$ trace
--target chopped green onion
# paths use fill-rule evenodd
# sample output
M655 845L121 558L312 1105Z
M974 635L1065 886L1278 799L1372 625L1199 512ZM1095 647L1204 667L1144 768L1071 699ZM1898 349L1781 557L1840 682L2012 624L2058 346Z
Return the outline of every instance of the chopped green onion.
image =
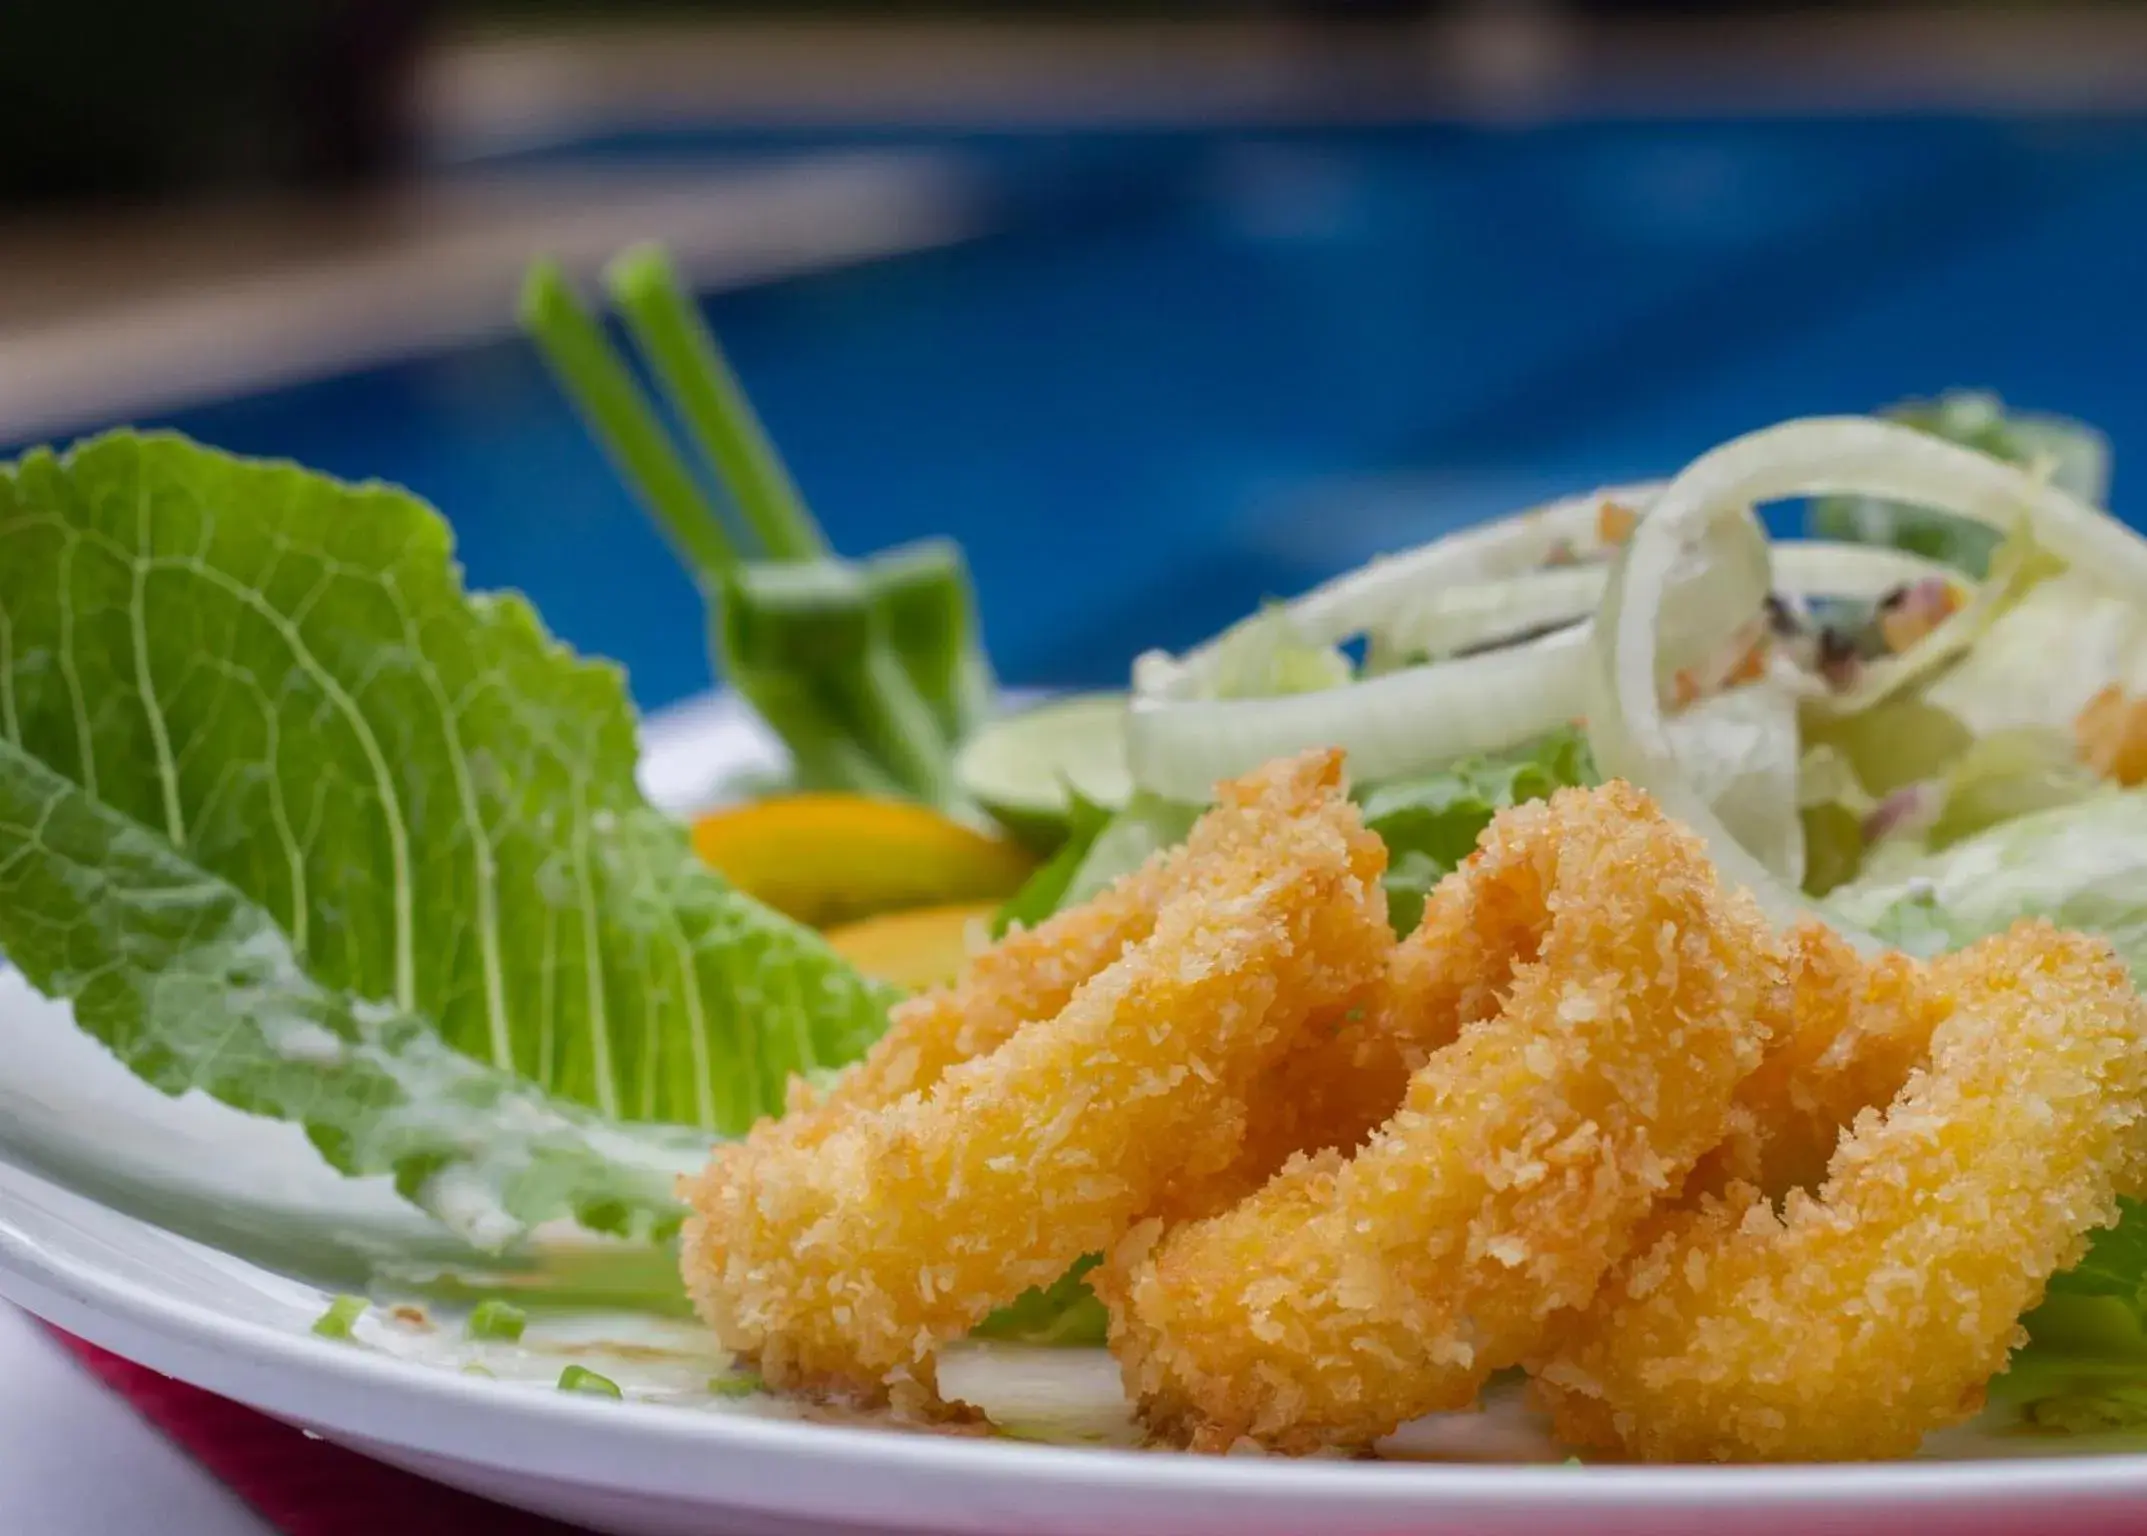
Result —
M472 1361L464 1364L461 1368L461 1374L469 1376L487 1379L497 1379L495 1373L481 1363Z
M578 1365L569 1365L562 1372L557 1385L559 1390L619 1399L624 1397L618 1385L609 1378Z
M719 1398L738 1399L755 1395L765 1390L765 1383L757 1373L746 1371L735 1371L711 1378L706 1385L709 1393Z
M931 539L880 552L865 562L864 577L871 613L949 741L961 741L990 711L995 684L976 634L975 604L968 569L959 546L949 540Z
M644 244L613 260L606 272L606 286L673 408L773 560L804 560L826 555L827 544L709 328L660 247Z
M324 1338L346 1340L352 1338L354 1325L364 1314L370 1305L367 1299L361 1296L345 1294L334 1298L324 1313L312 1326L313 1333Z
M519 1341L524 1333L527 1317L521 1309L498 1299L489 1299L476 1306L466 1322L466 1336L472 1339L511 1342Z
M748 562L723 580L717 642L726 668L757 707L763 707L754 684L791 677L809 682L783 701L796 707L815 699L837 733L855 742L908 795L934 805L947 806L958 800L948 745L931 710L879 629L863 577L849 563L828 560L793 564Z
M654 408L599 325L582 306L557 263L546 260L532 264L525 281L521 306L523 322L563 389L612 458L628 484L704 582L737 565L737 555L726 532L672 444Z

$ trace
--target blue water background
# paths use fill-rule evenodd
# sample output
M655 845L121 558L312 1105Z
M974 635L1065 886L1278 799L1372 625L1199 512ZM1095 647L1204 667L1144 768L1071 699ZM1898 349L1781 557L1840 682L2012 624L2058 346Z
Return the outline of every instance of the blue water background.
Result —
M1790 414L1857 410L1952 385L1988 385L2021 404L2092 419L2115 441L2117 510L2147 516L2147 385L2147 120L1891 120L1597 122L1499 130L1454 126L1257 133L970 134L913 139L955 156L983 189L984 233L952 247L718 295L708 307L751 393L837 546L855 554L925 533L952 533L968 547L992 651L1009 679L1040 684L1114 684L1140 648L1191 643L1268 595L1287 594L1370 555L1563 489L1664 472L1718 439ZM520 343L503 341L178 412L166 421L215 444L409 484L449 513L473 584L523 588L567 640L626 662L640 703L656 707L709 685L699 598ZM678 132L570 146L545 158L609 163L807 156L838 139Z

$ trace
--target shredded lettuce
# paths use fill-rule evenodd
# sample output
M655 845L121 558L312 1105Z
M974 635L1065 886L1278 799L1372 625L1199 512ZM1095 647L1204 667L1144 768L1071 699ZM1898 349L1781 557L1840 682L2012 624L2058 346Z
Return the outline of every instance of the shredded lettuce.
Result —
M2121 1199L2118 1224L2093 1234L2086 1257L2072 1269L2052 1278L2043 1302L2024 1319L2030 1341L1992 1385L1992 1397L2015 1407L2029 1424L2062 1433L2095 1433L2147 1429L2147 1205Z
M694 1148L780 1107L789 1075L851 1061L882 1030L890 993L850 969L815 936L728 888L636 790L634 719L617 669L577 658L551 638L519 596L466 593L443 520L410 494L219 453L171 435L116 434L0 468L0 949L143 1078L171 1094L197 1087L236 1107L301 1123L330 1163L349 1172L391 1172L405 1195L486 1247L568 1214L603 1230L659 1234L676 1216L667 1181Z
M2058 731L2030 726L2001 730L1977 739L1947 770L1937 785L1935 816L1926 837L1930 848L1943 849L1963 839L2021 817L2075 803L2107 792L2108 786L2079 760L2070 736Z
M1935 953L1999 931L2024 917L2045 917L2060 925L2107 936L2138 977L2147 977L2147 792L2106 791L2078 802L2004 822L1929 855L1892 863L1831 893L1827 904L1845 918L1915 953Z
M1571 729L1557 732L1508 753L1460 761L1432 774L1366 787L1359 796L1366 822L1388 847L1390 864L1385 878L1390 920L1399 935L1414 931L1431 889L1466 858L1495 814L1513 805L1547 796L1558 788L1597 782L1595 768L1583 734Z
M1101 1347L1106 1341L1109 1316L1084 1279L1100 1260L1100 1255L1089 1255L1076 1262L1065 1275L1048 1287L1030 1289L1011 1304L992 1313L973 1333L980 1338L1037 1345Z
M2051 482L2092 504L2101 505L2108 490L2109 456L2104 437L2086 424L2052 414L2008 413L1998 397L1985 391L1951 391L1934 400L1906 402L1881 413L1886 418L2049 476ZM1887 545L1947 562L1978 576L1988 568L1999 538L1986 526L1922 509L1864 497L1830 497L1816 501L1811 510L1811 532L1815 537Z
M1665 722L1668 741L1690 785L1716 813L1738 843L1783 880L1793 885L1804 879L1805 852L1798 794L1799 744L1797 699L1791 690L1770 678L1705 698Z
M1075 792L1069 836L1051 860L1035 872L997 915L994 929L1001 934L1015 922L1030 927L1058 911L1090 899L1155 854L1182 841L1204 808L1137 791L1120 811L1110 812Z
M2136 600L2098 583L2090 572L2068 572L2041 582L1996 618L1981 640L1926 692L1929 702L1951 712L1979 735L2020 726L2043 726L2069 731L2086 702L2112 682L2134 693L2147 689L2147 611Z
M1066 897L1096 842L1115 814L1069 785L1066 835L1050 859L1036 869L994 917L993 932L995 939L1015 926L1032 927L1066 905Z
M1345 685L1354 678L1354 665L1340 648L1320 643L1304 634L1286 606L1272 602L1256 614L1236 624L1216 641L1211 697L1226 699L1257 699L1320 691Z

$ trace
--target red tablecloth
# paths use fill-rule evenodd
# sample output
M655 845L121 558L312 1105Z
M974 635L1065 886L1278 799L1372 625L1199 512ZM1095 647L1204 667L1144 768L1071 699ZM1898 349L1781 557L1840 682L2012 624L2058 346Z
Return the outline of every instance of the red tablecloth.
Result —
M284 1536L569 1536L576 1529L452 1490L317 1439L267 1416L171 1379L57 1331L54 1336L113 1391L242 1498Z

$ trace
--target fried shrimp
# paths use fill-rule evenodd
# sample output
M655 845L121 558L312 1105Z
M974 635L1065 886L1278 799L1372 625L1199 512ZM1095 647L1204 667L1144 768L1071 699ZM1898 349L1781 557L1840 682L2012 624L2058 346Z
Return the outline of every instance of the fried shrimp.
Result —
M1837 1141L1861 1110L1891 1101L1926 1054L1933 1031L1945 1014L1945 995L1927 982L1926 967L1896 951L1867 962L1838 932L1812 921L1789 935L1784 980L1768 1003L1771 1044L1761 1066L1737 1091L1728 1137L1697 1169L1689 1186L1693 1192L1719 1192L1735 1179L1753 1184L1770 1198L1821 1181Z
M779 1123L783 1135L798 1141L816 1140L856 1112L878 1108L935 1085L950 1067L997 1049L1025 1023L1059 1014L1081 984L1152 933L1160 906L1179 890L1200 856L1192 846L1155 857L1083 905L1061 911L1033 929L1015 930L973 960L954 984L899 1003L890 1013L888 1029L865 1056L823 1091L815 1092L802 1078L793 1079L788 1111Z
M727 1346L754 1356L771 1382L876 1389L927 1373L932 1350L1028 1287L1055 1281L1077 1257L1109 1247L1135 1222L1228 1170L1243 1150L1251 1092L1315 1014L1337 1006L1372 980L1390 943L1379 882L1385 852L1342 793L1338 753L1280 761L1223 788L1221 804L1202 821L1147 933L1074 987L1057 1014L1026 1021L1027 1002L1011 1005L997 1046L944 1067L930 1084L883 1103L849 1102L807 1143L778 1133L723 1147L685 1191L695 1212L686 1230L685 1274L699 1309ZM902 1080L896 1067L882 1057L883 1080Z
M1052 1017L1064 1009L1079 986L1153 932L1161 906L1191 887L1213 860L1247 854L1262 825L1243 816L1209 816L1197 823L1183 844L1154 856L1085 903L1059 911L1032 929L1016 929L973 959L955 983L908 1000L892 1009L887 1030L862 1059L822 1091L794 1078L787 1112L778 1123L782 1136L801 1141L816 1140L857 1111L878 1108L934 1085L950 1067L995 1050L1026 1023ZM1356 1073L1354 1060L1335 1052L1332 1067L1312 1074L1347 1081ZM1263 800L1261 814L1269 819L1303 813L1311 803L1287 804ZM1299 780L1291 792L1323 795Z
M2019 1317L2039 1300L2049 1276L2078 1259L2089 1231L2115 1220L2117 1195L2136 1186L2147 1159L2147 1010L2105 942L2029 923L1930 965L1924 980L1942 1013L1924 1064L1885 1110L1863 1114L1836 1150L1818 1194L1793 1189L1778 1212L1748 1183L1671 1216L1531 1369L1561 1437L1654 1460L1857 1459L1910 1454L1929 1430L1964 1419L1979 1408L1985 1384L2023 1337Z
M1328 1016L1312 1021L1307 1040L1278 1062L1255 1095L1252 1126L1234 1178L1211 1185L1212 1209L1171 1212L1182 1219L1208 1214L1260 1188L1293 1154L1331 1149L1353 1153L1400 1107L1411 1077L1435 1051L1454 1042L1465 1025L1487 1018L1498 1008L1517 959L1534 948L1536 912L1499 899L1498 891L1449 882L1428 901L1417 929L1390 950L1377 980Z
M1697 840L1668 822L1642 792L1618 783L1503 812L1467 863L1434 893L1409 992L1434 1015L1428 1031L1461 1030L1411 1078L1403 1105L1352 1159L1333 1152L1296 1160L1256 1195L1217 1216L1169 1230L1150 1222L1127 1237L1090 1278L1112 1312L1112 1345L1151 1425L1169 1437L1218 1450L1245 1436L1290 1451L1368 1442L1421 1412L1469 1406L1486 1377L1538 1346L1554 1313L1585 1304L1646 1216L1723 1136L1734 1087L1761 1059L1761 1000L1778 967L1773 937L1750 898L1722 890Z

